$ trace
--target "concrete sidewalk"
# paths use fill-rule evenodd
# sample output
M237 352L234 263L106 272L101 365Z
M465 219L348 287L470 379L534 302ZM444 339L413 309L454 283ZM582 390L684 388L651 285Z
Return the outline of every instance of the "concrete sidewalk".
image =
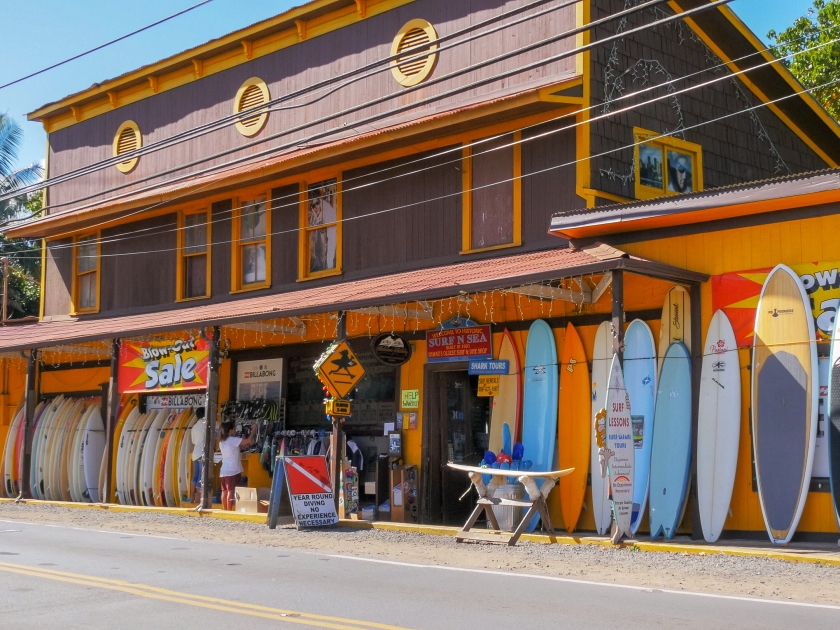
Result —
M767 558L795 562L817 563L840 566L840 545L831 543L808 543L796 542L783 546L772 545L769 541L743 540L726 540L711 544L679 536L670 541L623 541L619 546L645 552L659 552L706 555L722 554L726 555ZM19 501L30 506L47 505L78 509L122 513L140 512L169 514L197 518L212 518L243 522L266 523L266 514L248 514L224 511L219 509L197 511L195 507L175 508L127 506L120 505L31 500ZM361 529L373 529L430 535L454 537L459 527L351 520L340 520L340 526ZM591 545L613 547L608 537L588 535L577 536L556 535L557 543L563 545ZM524 534L520 540L543 544L551 544L548 536L543 534ZM281 518L278 524L292 524L291 517ZM14 499L0 499L0 503L15 503Z

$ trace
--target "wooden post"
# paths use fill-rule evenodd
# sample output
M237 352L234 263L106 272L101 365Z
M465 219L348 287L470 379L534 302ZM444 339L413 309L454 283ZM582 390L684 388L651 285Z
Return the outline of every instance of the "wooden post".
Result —
M104 496L100 497L100 503L110 503L113 495L113 483L112 474L113 460L114 434L116 426L119 403L119 394L117 390L120 344L118 339L112 340L110 375L107 391L103 391L103 417L105 421L105 434L106 438L105 453L106 465L104 489Z
M332 451L330 461L330 476L336 511L337 514L339 507L340 477L341 463L344 453L342 449L343 443L343 429L342 422L337 418L332 418ZM337 317L336 340L341 342L346 336L345 311L339 311Z
M620 364L623 366L624 336L625 313L624 310L624 295L623 270L614 270L612 273L612 312L611 321L612 341L614 354L618 355Z
M21 481L20 498L32 498L30 473L31 469L32 446L34 415L39 389L38 384L37 361L37 350L33 349L29 353L25 392L24 438L23 461L23 475Z
M704 353L702 329L701 286L698 282L691 285L690 292L691 306L691 357L692 379L692 452L689 496L692 503L692 526L691 539L698 540L703 539L697 491L697 459L699 400L702 364L702 358Z
M2 313L2 322L4 326L7 320L8 298L8 286L9 264L7 256L2 259L4 267L3 288Z
M202 469L201 509L212 509L212 489L213 441L218 404L219 375L220 359L220 346L221 330L220 326L214 326L210 345L207 389L205 399L205 419L206 423L204 453L204 464Z

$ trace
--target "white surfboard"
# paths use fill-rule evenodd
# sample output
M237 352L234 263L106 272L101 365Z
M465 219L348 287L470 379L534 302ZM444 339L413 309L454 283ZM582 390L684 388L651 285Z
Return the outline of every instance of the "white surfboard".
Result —
M99 502L98 479L105 448L105 428L98 405L95 406L87 421L84 434L83 467L87 498L92 502Z
M717 310L713 316L704 342L699 402L697 457L697 485L699 509L702 529L705 540L709 542L717 541L722 532L729 509L736 473L740 434L741 398L741 373L735 335L729 320L723 311Z
M161 429L167 416L166 410L161 410L156 413L155 419L148 433L144 449L143 458L143 496L144 504L150 506L155 506L155 501L154 494L155 466L157 446L161 441L160 437Z
M170 434L167 438L168 444L163 463L163 475L162 484L164 491L164 500L167 507L177 507L174 488L173 469L176 459L177 448L182 424L187 418L186 410L178 414L172 424Z
M15 498L15 494L13 484L13 470L15 446L17 439L17 435L25 414L25 410L21 404L15 415L7 434L4 452L3 463L4 485L7 498Z
M596 529L599 535L606 535L609 531L612 519L609 495L609 482L607 478L601 477L597 443L594 437L594 426L595 415L602 409L606 409L607 393L610 367L613 355L613 349L609 322L602 322L598 328L592 353L592 369L591 373L592 391L592 414L593 438L591 442L590 467L591 491L591 503Z
M143 456L148 434L154 420L156 414L152 413L148 413L144 417L142 422L138 423L137 447L132 460L131 467L131 483L133 500L136 505L144 505L143 498Z
M618 532L632 538L631 528L633 497L634 463L635 459L631 415L630 401L624 383L623 374L617 354L611 364L607 396L606 443L608 454L608 464L614 516Z
M182 440L180 450L178 456L178 486L177 491L180 498L180 503L187 503L191 501L190 488L190 464L193 445L191 438L191 431L197 420L194 411L191 414L185 428L185 434Z
M116 479L116 493L120 504L125 505L129 504L126 494L125 464L132 437L132 426L140 415L139 407L135 406L131 411L123 424L117 450Z
M36 433L33 439L32 464L30 471L30 484L32 488L34 498L39 499L45 499L43 484L43 458L48 438L48 428L51 426L55 416L65 401L64 396L58 396L51 403L42 420L37 428Z
M72 448L70 457L68 458L69 468L68 474L69 484L69 489L73 502L85 502L83 485L80 481L80 471L82 464L84 446L83 441L83 432L84 426L95 404L88 404L76 425L73 430Z
M141 431L147 416L139 414L134 417L128 432L128 439L126 451L123 462L123 474L124 494L128 505L138 505L138 493L136 485L136 480L135 465L137 454L140 448Z

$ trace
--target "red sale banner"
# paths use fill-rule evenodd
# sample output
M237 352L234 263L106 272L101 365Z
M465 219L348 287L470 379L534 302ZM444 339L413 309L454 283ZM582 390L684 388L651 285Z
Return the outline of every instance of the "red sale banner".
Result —
M121 343L118 382L118 393L147 393L202 389L206 388L209 360L209 345L206 340L192 337L186 340L144 342L133 342L125 341Z

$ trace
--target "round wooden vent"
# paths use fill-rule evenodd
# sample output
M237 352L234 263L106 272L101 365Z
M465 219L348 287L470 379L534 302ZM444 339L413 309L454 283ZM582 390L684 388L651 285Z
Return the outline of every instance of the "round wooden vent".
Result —
M431 73L437 60L437 34L433 26L425 20L415 18L402 27L393 41L391 49L391 56L401 55L395 59L391 61L391 71L396 80L402 85L408 87L416 85L425 80Z
M142 137L138 125L134 122L129 120L123 123L119 128L115 136L113 143L113 154L115 157L127 154L142 147ZM116 165L121 172L127 173L134 169L139 160L139 156L134 158L121 162Z
M255 77L248 80L239 88L234 101L234 113L246 112L266 103L271 99L268 88L264 81ZM252 136L258 133L266 123L268 116L268 111L264 110L240 118L236 124L237 131L246 136Z

